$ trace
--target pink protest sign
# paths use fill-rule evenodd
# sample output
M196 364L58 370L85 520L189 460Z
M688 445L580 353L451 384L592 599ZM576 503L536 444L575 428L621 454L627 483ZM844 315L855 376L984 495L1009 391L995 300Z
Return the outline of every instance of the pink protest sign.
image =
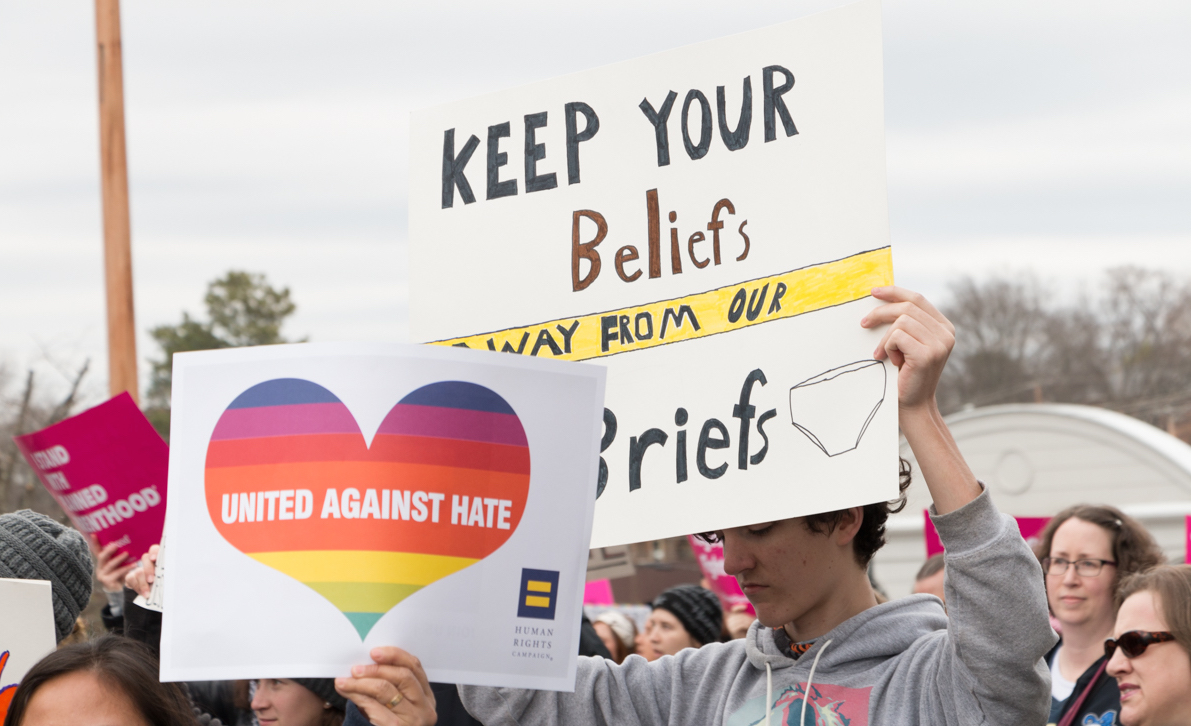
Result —
M751 615L755 615L755 610L742 591L735 577L726 574L724 567L723 549L721 543L709 544L692 535L688 535L688 540L710 589L719 599L725 611L730 612L734 607L741 606Z
M602 579L588 582L585 584L584 605L614 605L614 600L613 593L609 579Z
M44 484L80 531L95 535L102 546L113 542L132 559L138 558L161 539L165 515L168 460L168 447L126 392L102 404L37 432L13 438L19 449Z
M1039 536L1049 521L1050 517L1015 517L1016 522L1023 537L1032 548L1036 544ZM931 519L928 510L924 510L924 535L928 559L935 554L943 552L944 548Z

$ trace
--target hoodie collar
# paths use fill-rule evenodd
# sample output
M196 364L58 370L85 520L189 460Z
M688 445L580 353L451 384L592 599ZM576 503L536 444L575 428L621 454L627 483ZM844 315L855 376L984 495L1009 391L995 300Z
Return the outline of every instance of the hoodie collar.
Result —
M797 659L788 658L777 644L773 630L755 621L747 632L745 645L747 657L752 666L764 671L767 663L774 670L796 666L802 662L806 668L826 640L834 641L832 647L825 652L819 668L828 669L850 661L877 658L888 658L903 652L920 637L947 627L945 611L937 598L927 595L913 595L869 608L845 621L817 639L814 645Z

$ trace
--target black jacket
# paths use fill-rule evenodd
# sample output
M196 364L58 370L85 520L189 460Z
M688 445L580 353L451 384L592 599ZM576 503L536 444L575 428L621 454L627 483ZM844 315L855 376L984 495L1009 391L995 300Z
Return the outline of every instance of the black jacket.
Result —
M1106 660L1103 656L1091 665L1078 679L1070 697L1054 712L1051 723L1058 724L1086 689L1091 685L1091 690L1081 705L1076 717L1071 723L1075 726L1120 726L1120 692L1115 678L1099 670ZM1059 648L1058 644L1047 656L1048 665L1053 662ZM1100 672L1094 683L1091 680Z

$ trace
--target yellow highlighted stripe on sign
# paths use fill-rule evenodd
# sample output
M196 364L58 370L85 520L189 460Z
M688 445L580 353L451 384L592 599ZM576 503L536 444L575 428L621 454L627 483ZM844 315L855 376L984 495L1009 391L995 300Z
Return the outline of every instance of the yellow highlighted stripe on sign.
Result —
M527 582L526 589L533 592L542 592L547 593L551 592L552 587L552 583L540 581L531 580Z
M550 606L550 601L549 597L539 596L527 596L525 602L526 606L533 607L541 607L546 608Z
M476 559L427 554L373 551L289 551L247 553L254 559L302 582L385 583L425 586L476 563Z
M872 288L893 284L892 258L889 246L828 262L683 297L615 310L440 341L433 344L476 348L576 361L602 357L710 336L776 320L784 319L868 297Z

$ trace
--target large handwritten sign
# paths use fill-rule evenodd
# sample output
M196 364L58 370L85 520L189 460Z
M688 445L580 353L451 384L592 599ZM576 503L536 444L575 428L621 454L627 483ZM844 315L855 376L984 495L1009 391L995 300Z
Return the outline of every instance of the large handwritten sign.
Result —
M885 185L880 5L868 0L793 22L418 113L411 124L411 326L416 340L539 358L600 361L610 368L592 547L680 535L868 503L897 496L896 386L892 368L871 359L880 334L860 329L859 321L874 305L871 288L893 283Z
M168 447L126 392L106 402L35 433L13 438L16 444L48 490L80 531L94 535L102 546L113 542L129 556L129 562L139 559L151 546L160 542L166 512Z
M432 679L449 682L559 689L572 688L597 470L604 370L599 367L426 346L346 345L289 345L175 356L168 540L163 565L169 572L163 624L162 677L182 680L344 675L376 645L398 643L421 656ZM240 594L214 604L201 595L216 588Z

